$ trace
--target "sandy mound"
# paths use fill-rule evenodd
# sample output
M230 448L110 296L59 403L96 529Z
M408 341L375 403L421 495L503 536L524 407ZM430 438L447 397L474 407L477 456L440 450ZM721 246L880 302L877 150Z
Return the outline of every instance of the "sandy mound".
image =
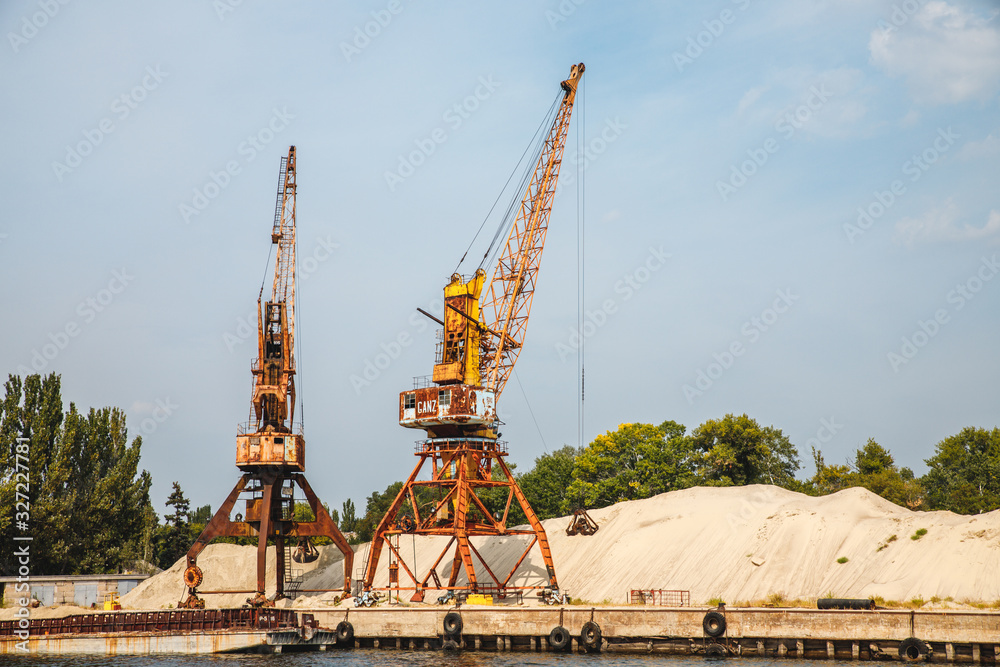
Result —
M95 610L74 605L59 605L61 606L30 608L29 613L31 619L41 619L62 618L73 615L82 614L90 614L95 613ZM0 609L0 620L12 620L20 609L17 605Z
M220 543L210 545L198 556L198 564L204 572L204 579L199 591L228 590L254 590L256 586L256 547ZM159 609L173 607L188 593L181 576L186 566L186 558L181 558L170 568L145 580L120 599L124 609ZM334 545L317 547L321 557L312 563L294 564L294 569L302 572L304 589L324 589L339 588L343 583L343 556ZM252 593L203 594L207 607L240 607ZM271 597L274 592L275 548L268 547L266 580L269 584L265 592Z
M594 537L565 536L568 517L545 521L561 588L578 600L624 603L630 588L688 589L696 605L718 596L731 604L781 594L787 598L880 596L890 601L937 597L982 601L1000 600L1000 581L993 575L1000 570L1000 511L968 517L947 512L912 512L857 487L817 499L768 485L720 488L697 487L589 512L601 528ZM255 548L221 544L208 547L198 560L206 575L202 589L254 588ZM183 559L165 572L147 580L121 600L125 607L153 609L175 604L185 590L181 580ZM475 538L473 544L501 578L515 564L527 544L525 537ZM331 546L321 548L322 556L305 575L303 589L338 588L343 576L341 553ZM398 548L409 566L415 561L421 577L438 556L448 539L401 537ZM530 553L513 585L543 585L544 569L537 546ZM297 607L331 604L336 593L302 595L293 603ZM205 596L210 606L240 605L247 594ZM384 549L375 580L376 587L387 585L388 550ZM359 577L369 548L363 544L356 553L354 579ZM436 568L444 581L451 566L451 550ZM909 539L920 528L928 530L919 540ZM490 579L482 568L476 572L482 582ZM268 562L273 569L273 549Z

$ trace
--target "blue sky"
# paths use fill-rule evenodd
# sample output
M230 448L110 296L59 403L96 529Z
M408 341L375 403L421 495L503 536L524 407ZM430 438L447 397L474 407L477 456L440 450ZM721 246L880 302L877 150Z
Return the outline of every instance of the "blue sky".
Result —
M433 364L433 329L413 312L430 309L575 62L587 64L524 350L499 406L512 459L524 471L540 453L578 442L577 264L578 164L585 161L585 442L623 422L675 420L693 428L708 419L743 412L788 434L811 475L810 446L820 446L828 462L841 462L872 437L920 475L937 442L966 426L995 427L1000 235L1000 23L998 3L972 0L599 3L591 1L287 3L238 2L96 3L16 0L0 6L0 127L5 159L1 161L0 276L5 322L0 369L61 373L67 403L125 408L132 433L144 436L142 465L154 475L153 501L161 512L172 480L178 480L195 505L218 505L236 480L234 426L249 414L254 311L267 257L278 160L295 144L299 162L299 375L312 486L334 508L405 477L413 467L413 433L396 424L398 394Z

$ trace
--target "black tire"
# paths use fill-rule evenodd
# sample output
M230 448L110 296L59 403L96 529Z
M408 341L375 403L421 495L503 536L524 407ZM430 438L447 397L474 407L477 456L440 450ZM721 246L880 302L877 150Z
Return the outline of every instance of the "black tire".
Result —
M337 644L349 645L353 643L354 637L354 630L352 624L347 621L342 621L337 626L335 632Z
M553 628L549 636L549 645L554 650L560 651L566 649L569 645L571 640L571 636L568 630L562 626L558 626Z
M591 621L584 624L581 631L580 638L580 642L588 651L599 650L601 646L602 636L600 626L596 623Z
M717 611L709 611L705 616L703 620L703 628L706 635L710 637L718 637L723 635L726 630L726 620L724 615Z
M926 658L929 651L928 646L922 641L916 638L910 637L900 642L898 649L898 653L901 660L908 662L915 662Z
M458 644L454 639L445 639L442 644L442 650L447 651L456 651L460 648Z
M724 646L716 643L713 643L706 646L705 653L705 657L718 658L724 658L728 657L728 652Z
M463 627L463 623L461 615L456 612L450 612L444 617L443 624L443 628L446 635L452 636L456 636L460 634Z

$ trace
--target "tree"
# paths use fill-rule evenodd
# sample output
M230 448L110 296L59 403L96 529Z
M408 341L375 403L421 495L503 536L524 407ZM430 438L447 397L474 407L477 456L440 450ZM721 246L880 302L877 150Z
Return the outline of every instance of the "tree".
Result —
M356 516L356 510L355 505L352 499L349 498L342 503L342 517L340 525L341 530L345 532L354 532L358 520Z
M786 487L795 485L794 473L800 468L797 450L780 430L773 427L761 427L758 422L744 414L738 417L728 413L723 419L707 421L692 432L691 441L694 448L701 453L696 464L699 477L704 484L722 486L756 484L771 484Z
M685 427L672 421L667 421L658 426L638 423L620 425L617 431L600 435L575 458L571 481L562 504L563 513L579 507L586 508L604 507L621 501L646 498L668 491L692 486L695 482L691 461L690 441L685 436Z
M826 465L820 452L813 449L813 453L816 470L814 477L805 485L807 491L820 495L836 492L849 487L863 487L895 504L913 509L920 507L923 503L923 488L910 469L897 467L891 453L880 445L873 439L869 439L865 446L855 451L854 459L847 465Z
M150 477L147 471L138 472L142 438L128 440L124 413L117 408L91 409L83 415L72 402L64 413L59 375L42 376L8 376L0 409L0 539L9 544L15 535L32 536L32 568L38 574L110 573L118 571L144 556L148 542ZM26 486L30 511L26 521L14 521L19 490L24 493ZM0 569L5 575L15 572L15 564L11 550L0 551Z
M389 485L383 493L374 492L367 498L365 515L356 522L355 531L359 540L363 542L370 541L374 534L375 530L403 486L403 481L398 481Z
M933 457L924 461L930 468L921 481L926 489L931 509L948 510L964 514L982 513L1000 508L1000 429L995 428L991 431L981 428L967 427L957 434L947 438L938 443Z
M207 504L197 508L190 513L190 522L193 524L201 524L203 527L212 517L211 505Z
M547 453L535 459L534 466L530 471L517 476L518 483L533 510L540 520L561 516L564 512L563 506L566 501L566 492L573 480L573 471L576 457L581 449L567 445L551 453ZM525 522L526 518L516 502L512 502L509 525Z
M172 491L165 504L169 508L173 508L173 513L164 516L165 524L159 528L156 541L155 559L157 565L164 569L171 567L177 560L186 554L195 538L190 520L189 504L178 482L174 481L172 487Z

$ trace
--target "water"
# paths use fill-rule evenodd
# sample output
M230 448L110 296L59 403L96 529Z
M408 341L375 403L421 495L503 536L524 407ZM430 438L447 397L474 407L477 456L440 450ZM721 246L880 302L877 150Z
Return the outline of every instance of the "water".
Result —
M755 658L719 660L695 656L545 653L510 653L467 652L362 650L273 655L139 656L0 656L0 664L16 667L281 667L510 667L522 665L544 667L647 667L653 665L664 665L668 667L705 667L710 662L712 667L723 667L720 663L734 661L744 662L749 667L805 667L815 665L815 661L788 659ZM823 661L824 667L845 667L858 664L841 661Z

